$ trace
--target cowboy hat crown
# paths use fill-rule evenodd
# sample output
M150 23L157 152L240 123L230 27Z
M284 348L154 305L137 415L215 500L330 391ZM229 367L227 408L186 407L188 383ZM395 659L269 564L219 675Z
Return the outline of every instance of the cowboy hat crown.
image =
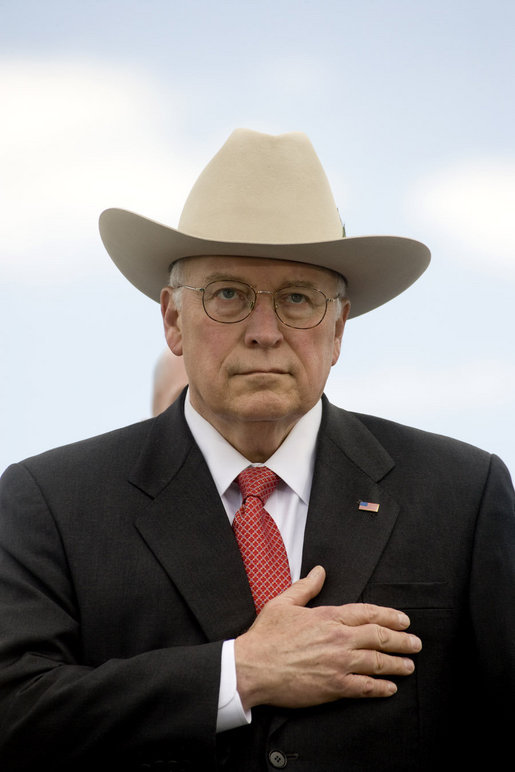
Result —
M327 178L309 138L299 131L275 136L237 128L203 170L186 200L177 230L124 210L108 209L100 216L100 233L106 249L121 272L139 289L157 302L162 288L167 284L170 264L183 257L207 255L259 257L308 263L338 272L346 278L351 308L350 317L362 314L386 302L402 292L420 276L429 264L430 254L426 246L412 239L387 236L346 237Z

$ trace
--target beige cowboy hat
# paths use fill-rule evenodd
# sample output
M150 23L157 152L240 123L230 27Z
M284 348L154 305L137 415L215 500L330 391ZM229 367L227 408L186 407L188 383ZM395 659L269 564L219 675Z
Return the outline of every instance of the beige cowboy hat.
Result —
M123 209L108 209L101 214L99 224L102 241L116 266L138 289L158 302L161 289L168 284L170 264L179 259L190 256L226 256L259 257L308 263L336 271L346 277L351 308L350 316L357 316L378 307L407 289L427 269L431 254L424 244L412 239L390 236L346 237L326 175L308 137L304 133L294 132L275 136L237 128L199 176L186 201L177 230Z

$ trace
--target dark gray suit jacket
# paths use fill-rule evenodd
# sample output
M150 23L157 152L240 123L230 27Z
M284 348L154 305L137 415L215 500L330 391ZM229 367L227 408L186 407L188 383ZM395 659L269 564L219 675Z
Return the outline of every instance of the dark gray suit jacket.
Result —
M165 413L149 421L44 454L8 468L0 492L0 769L4 772L51 770L223 770L254 772L286 767L293 772L445 769L469 763L483 749L496 750L515 717L515 521L513 488L502 461L470 446L375 418L350 414L325 402L303 552L303 574L318 562L327 569L327 581L315 604L342 604L361 600L406 610L412 621L411 630L424 640L414 675L399 680L399 692L390 699L346 700L305 710L255 709L251 725L215 736L221 643L247 629L254 617L252 598L233 533L205 463L186 426L181 399ZM377 515L357 509L360 499L380 504Z

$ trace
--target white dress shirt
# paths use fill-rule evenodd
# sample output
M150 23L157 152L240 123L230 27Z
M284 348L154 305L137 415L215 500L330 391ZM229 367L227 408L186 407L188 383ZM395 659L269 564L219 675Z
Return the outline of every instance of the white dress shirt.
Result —
M298 421L281 445L265 464L253 464L224 439L221 434L192 407L188 392L185 402L185 418L194 438L204 457L231 524L243 498L235 478L250 465L258 466L265 465L277 474L281 480L267 501L266 510L273 518L281 534L289 560L291 577L293 582L300 578L304 533L313 474L317 436L321 421L322 409L320 401ZM250 712L244 712L236 687L236 672L234 654L234 640L224 642L222 653L222 666L218 710L217 731L223 731L251 722Z

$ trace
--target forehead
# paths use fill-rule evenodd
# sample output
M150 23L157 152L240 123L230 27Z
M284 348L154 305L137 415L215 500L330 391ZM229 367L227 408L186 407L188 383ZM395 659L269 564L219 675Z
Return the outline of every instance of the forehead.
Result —
M318 287L324 285L332 288L337 278L337 274L326 268L303 263L265 258L222 256L203 256L186 258L183 261L189 281L198 281L202 282L225 278L239 279L250 284L260 282L260 288L264 288L265 284L276 285L282 282L308 282Z

